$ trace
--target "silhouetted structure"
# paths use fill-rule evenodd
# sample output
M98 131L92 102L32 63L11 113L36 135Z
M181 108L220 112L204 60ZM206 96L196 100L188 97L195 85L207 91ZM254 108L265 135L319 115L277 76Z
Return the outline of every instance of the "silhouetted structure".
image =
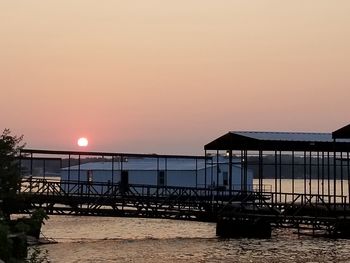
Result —
M311 230L314 235L321 232L338 236L349 236L348 232L350 209L349 191L350 187L350 128L347 126L332 133L230 132L205 145L205 156L146 155L140 154L23 150L21 159L23 180L20 194L24 199L22 213L33 207L41 206L45 208L49 214L67 214L154 217L209 221L218 221L218 233L232 233L231 237L244 235L241 229L257 229L264 225L263 237L268 237L271 233L271 226L296 228L298 231ZM153 179L154 184L139 183L130 181L126 172L126 162L130 159L154 158L155 172L157 179ZM166 185L166 174L171 172L167 166L169 159L178 159L193 160L193 166L187 176L193 176L196 184L188 186ZM96 163L107 162L110 166L111 180L98 181L87 170L81 169L87 163ZM258 182L257 186L250 183L251 172ZM233 184L239 176L239 187ZM63 179L60 176L63 169L66 175ZM255 236L252 231L244 236Z

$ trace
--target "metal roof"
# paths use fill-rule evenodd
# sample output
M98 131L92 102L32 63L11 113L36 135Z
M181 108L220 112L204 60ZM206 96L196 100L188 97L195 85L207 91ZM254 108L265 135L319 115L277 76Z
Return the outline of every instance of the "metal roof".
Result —
M203 148L206 150L254 150L277 151L323 151L327 152L338 151L343 151L350 152L350 139L343 139L344 137L334 140L332 133L316 133L294 132L267 132L245 131L231 131L209 143Z
M243 136L259 140L269 140L288 141L292 141L323 142L333 142L332 134L330 133L316 133L294 132L266 132L244 131L232 131L229 133L232 133ZM350 142L350 140L338 140L341 141L346 142Z
M337 130L332 133L332 137L335 139L348 138L349 140L350 136L350 124L348 125L347 125Z

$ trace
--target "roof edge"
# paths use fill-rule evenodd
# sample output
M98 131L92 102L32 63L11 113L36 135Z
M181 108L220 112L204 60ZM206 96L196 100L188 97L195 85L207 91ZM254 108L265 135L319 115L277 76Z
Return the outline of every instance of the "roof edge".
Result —
M347 125L333 132L332 133L332 138L335 139L350 139L350 124Z

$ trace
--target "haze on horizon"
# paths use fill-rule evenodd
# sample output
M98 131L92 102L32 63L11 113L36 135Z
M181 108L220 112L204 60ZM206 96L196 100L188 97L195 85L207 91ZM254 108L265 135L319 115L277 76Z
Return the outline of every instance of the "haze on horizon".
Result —
M96 151L197 154L202 153L203 145L230 130L303 131L330 132L348 123L350 86L350 0L287 1L269 0L236 1L226 0L218 1L200 0L174 1L154 0L144 1L92 0L30 1L11 0L0 2L0 84L1 88L0 129L9 128L16 134L24 134L28 147L60 150L77 149L76 140L83 135L89 139L89 150Z

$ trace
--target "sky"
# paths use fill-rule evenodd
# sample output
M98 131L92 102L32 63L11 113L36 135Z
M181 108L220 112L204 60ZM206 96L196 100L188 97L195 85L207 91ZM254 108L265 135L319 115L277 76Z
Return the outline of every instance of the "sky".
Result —
M349 123L350 67L350 0L299 0L291 1L269 0L186 0L172 1L164 0L130 1L108 0L64 0L56 1L38 0L32 1L0 0L0 129L9 128L13 134L23 135L28 148L60 150L78 150L77 139L82 136L89 138L89 145L85 150L98 151L181 154L202 154L204 145L231 130L277 131L303 131L330 132Z

